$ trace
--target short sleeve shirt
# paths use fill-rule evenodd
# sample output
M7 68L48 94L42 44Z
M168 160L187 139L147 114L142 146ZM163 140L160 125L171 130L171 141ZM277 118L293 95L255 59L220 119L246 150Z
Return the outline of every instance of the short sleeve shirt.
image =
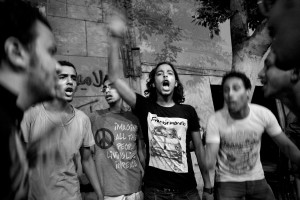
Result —
M95 147L95 162L99 179L102 184L103 192L105 196L118 196L128 194L135 193L141 190L142 180L142 175L141 164L137 152L138 148L137 144L140 137L141 131L138 120L131 112L113 113L107 109L105 110L98 110L91 116L92 128L94 135L96 144Z
M74 108L74 116L66 124L58 123L57 117L51 115L45 110L44 106L41 104L31 108L28 112L26 112L21 125L26 143L32 144L39 139L43 138L38 147L38 158L37 165L33 170L30 177L30 183L31 187L29 199L61 199L74 200L81 199L79 184L74 161L75 155L79 153L80 147L89 147L94 145L94 139L92 133L90 120L83 112Z
M196 186L196 183L193 170L190 152L188 150L187 145L191 140L191 132L200 130L199 121L196 111L192 106L181 104L176 104L171 107L163 107L136 93L137 97L136 105L133 111L135 115L137 115L140 121L146 144L146 150L147 154L145 175L144 180L145 185L148 186L179 189L192 188Z
M265 130L271 137L281 134L282 130L278 123L276 118L272 112L266 108L255 104L249 104L250 112L246 118L239 120L232 119L227 108L224 108L210 117L207 126L207 130L206 143L215 143L220 144L217 159L216 181L221 182L227 182L231 181L235 182L259 180L264 179L264 174L260 158L261 138Z

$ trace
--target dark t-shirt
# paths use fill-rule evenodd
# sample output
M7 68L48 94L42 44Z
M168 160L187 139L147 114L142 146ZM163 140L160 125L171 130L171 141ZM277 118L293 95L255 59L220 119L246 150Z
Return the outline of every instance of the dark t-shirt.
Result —
M28 182L28 164L25 150L23 141L21 136L20 123L23 116L23 112L16 106L17 97L5 88L0 85L0 92L2 96L0 99L0 122L1 145L0 149L2 156L3 165L1 176L1 200L6 200L10 199L17 200L23 200L27 199L28 191L29 187Z
M177 104L171 107L163 107L136 93L137 97L136 105L132 112L139 117L141 126L147 148L146 167L144 181L145 186L150 186L160 188L181 189L179 190L190 189L196 187L196 182L192 165L191 156L187 146L191 140L191 131L199 131L199 126L197 113L193 107L189 105Z

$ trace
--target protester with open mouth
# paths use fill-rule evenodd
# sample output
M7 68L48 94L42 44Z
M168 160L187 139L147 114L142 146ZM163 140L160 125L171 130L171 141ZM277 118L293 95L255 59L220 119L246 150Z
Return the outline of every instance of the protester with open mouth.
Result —
M48 102L44 102L33 107L25 113L22 123L22 128L25 141L30 146L35 148L34 151L37 152L36 165L33 169L29 178L30 188L29 199L58 200L72 199L77 200L81 200L80 188L77 171L82 170L77 161L80 153L82 160L82 166L93 187L99 199L103 199L102 193L98 179L94 162L91 155L90 148L95 142L92 134L90 120L83 112L73 107L70 103L73 99L73 96L77 85L76 81L77 77L77 73L75 67L72 63L65 61L59 61L59 65L57 66L58 82L61 88L62 98L57 98Z
M232 71L223 76L222 83L224 101L226 105L220 110L215 113L209 118L207 126L206 145L206 162L207 168L212 168L216 167L215 200L241 199L274 200L275 198L272 190L266 181L260 158L261 141L262 135L265 131L270 136L284 154L294 162L300 164L300 152L297 148L288 138L283 132L273 113L268 109L262 106L250 103L251 84L250 80L244 73L240 72Z
M139 118L144 136L146 147L146 164L144 180L144 194L145 200L160 199L181 199L200 200L198 192L191 159L190 151L187 147L190 141L194 143L196 155L204 181L205 186L203 199L212 197L212 190L208 171L204 170L201 160L201 155L204 151L200 134L200 128L197 114L194 108L189 105L181 104L184 102L183 87L174 66L168 62L164 62L158 63L154 69L150 72L145 92L146 98L134 92L119 76L118 50L120 43L120 38L124 32L125 24L121 18L115 17L109 25L111 31L108 75L111 82L125 102L133 109L133 113ZM155 130L159 127L167 133L172 133L172 137L165 134L158 134Z

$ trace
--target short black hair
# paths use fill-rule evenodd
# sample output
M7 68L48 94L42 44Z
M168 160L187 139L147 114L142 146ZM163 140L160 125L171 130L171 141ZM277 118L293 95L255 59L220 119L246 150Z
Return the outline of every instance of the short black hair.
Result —
M10 37L14 37L18 39L25 47L29 48L32 42L33 42L37 35L35 28L35 26L38 21L42 23L46 26L52 31L51 27L44 15L37 9L39 8L34 7L28 2L23 1L19 0L5 0L0 2L0 25L1 29L0 34L0 59L5 59L6 55L4 47L5 41Z
M77 75L77 71L76 68L71 62L63 60L59 60L58 63L62 66L69 66L73 68L75 71Z
M157 97L156 88L154 87L152 87L152 85L155 81L155 75L158 68L160 66L164 64L165 64L169 65L172 69L174 71L175 79L177 82L177 87L174 88L173 99L174 102L178 104L182 103L185 101L184 92L183 86L179 79L179 76L173 64L165 61L166 62L161 62L157 64L155 68L153 68L151 72L149 74L149 78L147 81L146 85L147 89L144 92L145 96L151 100L152 102L156 102L157 101Z
M250 91L252 87L250 79L247 77L245 73L237 71L231 71L227 73L223 76L222 83L222 89L224 86L224 84L227 79L232 78L237 78L241 79L244 85L245 89L250 89Z

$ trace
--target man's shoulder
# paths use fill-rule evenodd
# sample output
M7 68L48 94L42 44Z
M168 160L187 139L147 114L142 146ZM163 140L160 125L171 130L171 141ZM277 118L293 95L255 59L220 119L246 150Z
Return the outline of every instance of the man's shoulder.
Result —
M139 120L137 116L135 115L130 111L125 111L123 114L125 118L129 119L134 122L139 123Z
M249 104L249 106L251 110L251 112L262 114L265 113L270 113L271 111L267 108L263 106L256 104L251 104L253 103Z
M93 112L94 116L101 116L111 113L109 109L108 108L106 109L95 110L94 114Z
M175 104L177 105L176 108L185 110L186 111L190 112L195 110L195 109L192 105L186 104Z
M210 115L209 119L212 120L216 120L218 121L226 119L228 116L228 112L227 108L223 107L222 109L218 110L211 115Z
M25 116L29 115L34 117L38 117L39 113L41 113L43 109L44 109L42 104L37 104L32 106L26 111L24 112Z
M88 115L82 111L74 107L75 116L79 117L83 119L89 119Z

